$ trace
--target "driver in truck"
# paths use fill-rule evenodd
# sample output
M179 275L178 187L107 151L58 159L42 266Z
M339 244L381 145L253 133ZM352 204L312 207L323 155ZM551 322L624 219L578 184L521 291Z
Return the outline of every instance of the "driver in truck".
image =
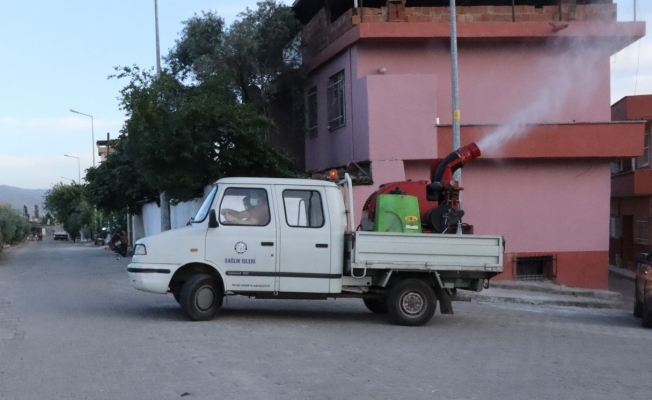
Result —
M243 199L244 204L249 203L250 207L246 207L244 211L237 211L227 208L222 209L220 212L228 223L239 225L259 225L261 226L269 224L269 209L265 193L263 189L252 189L248 196Z

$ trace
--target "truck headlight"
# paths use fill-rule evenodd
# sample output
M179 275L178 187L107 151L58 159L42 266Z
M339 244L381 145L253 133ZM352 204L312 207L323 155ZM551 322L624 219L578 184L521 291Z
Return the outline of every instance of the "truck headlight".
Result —
M136 244L134 250L134 255L147 255L147 253L146 246L143 244Z

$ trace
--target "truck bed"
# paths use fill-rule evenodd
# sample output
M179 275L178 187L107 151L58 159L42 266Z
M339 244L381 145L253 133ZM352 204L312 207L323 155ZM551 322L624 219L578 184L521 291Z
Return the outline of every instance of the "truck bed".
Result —
M500 273L503 269L503 236L421 234L413 234L382 232L355 231L353 235L352 268L454 271L479 271Z

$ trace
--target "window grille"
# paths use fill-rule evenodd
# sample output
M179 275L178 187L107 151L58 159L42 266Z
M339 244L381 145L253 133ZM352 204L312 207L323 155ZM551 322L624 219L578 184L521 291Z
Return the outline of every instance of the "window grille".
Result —
M308 130L308 134L310 138L314 138L318 136L318 119L317 86L308 89L307 106L307 114Z
M334 130L343 126L346 124L345 105L345 80L344 71L341 71L329 78L328 93L328 120L329 130Z
M556 274L556 257L549 255L543 255L545 256L522 257L518 257L514 259L515 269L515 276L517 280L538 281L555 278Z

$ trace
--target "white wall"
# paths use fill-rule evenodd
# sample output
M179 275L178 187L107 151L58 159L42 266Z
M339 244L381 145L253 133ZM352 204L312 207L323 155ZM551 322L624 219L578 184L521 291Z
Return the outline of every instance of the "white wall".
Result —
M154 201L143 205L141 215L135 215L133 224L134 234L134 241L146 236L151 236L161 232L161 226L160 209ZM170 211L171 229L177 229L186 226L189 219L195 215L210 192L212 186L208 186L204 188L204 193L202 197L192 201L180 203L175 206L170 206Z

